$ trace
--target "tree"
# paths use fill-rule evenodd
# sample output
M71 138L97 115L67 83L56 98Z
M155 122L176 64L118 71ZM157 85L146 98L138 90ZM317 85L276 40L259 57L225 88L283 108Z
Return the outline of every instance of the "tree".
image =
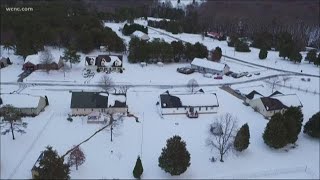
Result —
M248 45L245 41L239 40L238 39L235 43L235 51L242 52L251 52L251 50L250 50Z
M70 153L68 160L69 167L70 166L74 166L74 165L76 166L76 170L78 170L78 166L82 165L85 161L86 157L85 159L85 154L83 152L80 147L73 146L76 148Z
M72 64L79 63L80 61L80 55L78 55L76 50L72 47L70 47L66 49L63 54L63 58L66 62L70 62L70 66L72 69Z
M320 138L320 111L318 112L311 117L308 122L304 125L304 129L303 132L308 135L315 138Z
M313 63L318 67L320 64L320 53L319 53L317 58L315 62Z
M308 52L306 57L305 58L306 61L307 59L309 63L314 62L316 61L317 57L317 50L313 49Z
M281 80L277 77L279 76L277 76L269 79L271 80L268 82L267 83L267 84L272 90L272 94L276 88L281 84Z
M237 128L237 119L231 115L232 114L227 113L215 119L214 124L213 122L210 126L209 137L208 136L206 143L208 147L209 145L212 149L214 148L219 151L220 157L220 162L224 162L223 158L226 153L231 149L234 143L234 139L236 134ZM222 133L217 133L216 129L221 129Z
M133 171L133 176L138 179L140 179L141 176L143 172L143 168L142 163L139 155L138 157Z
M220 46L216 47L214 51L212 52L211 56L211 60L214 61L220 61L220 60L222 56L222 51L220 47L218 47Z
M259 55L259 59L262 59L260 60L265 59L267 58L268 51L266 50L268 49L263 48L264 49L260 49Z
M50 51L48 50L50 49L45 48L44 51L41 52L40 57L41 64L43 64L44 68L47 73L49 73L49 72L51 69L51 65L53 61L53 57Z
M21 122L21 114L17 109L10 105L5 105L2 107L1 114L2 118L3 116L3 120L0 125L1 129L1 133L4 135L10 132L11 131L13 141L14 140L15 140L14 132L18 132L22 134L24 134L26 133L24 129L22 128L27 128L27 123L25 122Z
M115 128L118 128L121 123L123 122L124 116L123 114L117 113L108 113L107 115L107 119L110 120L106 123L109 124L110 127L111 128L106 130L110 131L110 141L113 142L113 136L115 136L116 135Z
M287 143L291 143L293 144L297 141L299 133L300 133L302 125L303 119L303 115L300 107L289 107L283 114L283 121L285 126L287 130Z
M277 113L272 116L270 121L268 122L263 134L263 138L265 143L266 144L270 147L277 149L284 147L287 143L287 135L288 133L284 123L284 119L282 115L279 113Z
M59 157L59 156L56 150L53 150L51 146L47 146L45 151L43 151L43 157L40 159L38 168L37 166L36 169L37 173L38 171L38 175L35 176L35 179L70 179L70 168L68 164L64 164L64 159Z
M248 147L250 143L249 141L250 137L249 127L247 123L243 125L237 133L237 134L234 141L234 147L236 150L241 152L242 151L248 148Z
M110 77L106 74L105 74L101 77L100 81L101 87L102 88L107 91L108 91L112 88L114 87L114 83L111 77Z
M199 88L199 84L198 83L195 79L192 79L188 81L187 88L191 93L194 93Z
M293 49L289 55L289 59L295 63L298 62L300 63L302 59L302 55L301 54L297 49Z
M179 175L185 172L190 165L190 154L186 148L186 143L182 140L180 136L176 135L167 140L166 147L163 148L160 156L158 160L159 162L159 167L172 175Z

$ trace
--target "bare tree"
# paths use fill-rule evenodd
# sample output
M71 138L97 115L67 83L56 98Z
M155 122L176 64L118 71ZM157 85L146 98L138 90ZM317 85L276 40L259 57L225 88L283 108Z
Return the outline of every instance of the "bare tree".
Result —
M199 84L198 83L195 79L192 79L188 81L187 87L188 91L191 91L189 92L194 93L199 88Z
M118 93L122 94L126 94L129 88L128 86L124 85L125 86L120 86L118 89Z
M274 78L270 78L269 81L267 81L268 86L272 89L272 94L276 88L277 90L277 87L281 84L281 80L277 77L272 77Z
M237 132L237 119L230 114L228 113L223 115L222 115L218 118L216 118L214 122L210 125L209 136L206 143L209 146L213 149L214 148L219 151L220 157L220 161L223 162L223 157L233 146L234 139Z
M46 72L47 72L48 74L51 69L51 65L53 61L53 57L50 51L46 48L45 47L44 51L41 52L40 57L41 64L43 65Z
M12 136L13 140L15 140L14 131L18 132L22 134L26 133L24 129L22 129L27 127L27 123L25 122L21 122L21 113L12 106L10 105L6 105L2 107L1 115L0 117L3 117L3 119L0 123L1 133L4 135L10 132L11 131Z
M283 76L282 80L284 84L285 85L287 81L291 79L291 77L285 76Z
M63 64L61 70L62 70L64 74L64 79L66 74L68 71L69 73L71 69L69 65L64 61L63 60Z
M83 152L80 148L80 147L73 146L75 147L71 152L68 159L68 164L71 166L75 165L76 166L76 170L78 170L78 166L82 165L85 161L85 156Z
M112 79L112 78L105 74L105 75L102 76L100 80L101 88L105 89L104 90L108 91L113 88L114 88L114 83Z
M108 113L107 116L109 121L107 121L107 124L111 125L109 127L111 128L107 128L107 131L111 132L110 133L110 141L113 142L113 137L118 135L117 131L121 124L122 124L124 117L124 115L120 113Z

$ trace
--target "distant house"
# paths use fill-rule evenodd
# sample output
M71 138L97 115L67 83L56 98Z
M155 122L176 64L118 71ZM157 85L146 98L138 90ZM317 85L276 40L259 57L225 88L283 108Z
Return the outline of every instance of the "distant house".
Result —
M23 66L23 70L30 70L32 71L42 69L46 69L47 66L49 66L51 70L59 70L63 65L63 60L61 56L56 54L52 54L53 56L52 63L50 64L43 64L42 60L41 59L41 54L43 52L39 52L41 53L31 55L28 55L25 60L25 62Z
M0 69L1 69L8 66L9 65L13 64L12 63L9 58L10 57L4 58L6 57L1 57L0 62Z
M2 110L3 106L7 105L11 105L19 111L22 115L29 116L35 116L40 114L40 112L44 111L44 107L45 108L47 104L46 100L47 101L46 97L30 95L26 94L1 94L0 97L0 103L0 113Z
M199 114L204 114L217 113L218 107L219 107L219 103L217 97L215 93L210 93L198 92L194 94L171 94L167 91L159 96L159 103L158 103L160 110L161 115L173 115L184 114L191 117L196 116Z
M141 40L148 41L150 38L148 35L140 31L137 30L131 34L131 37L136 37L140 39Z
M123 70L123 62L122 60L123 56L121 55L100 55L96 56L86 57L85 62L85 63L87 67L96 68L96 70L100 72L100 71L107 72L109 73L114 71L117 72L122 72Z
M126 94L113 94L102 92L72 92L71 102L70 106L72 115L88 115L94 113L92 112L111 113L125 113L129 110L128 109L126 102Z
M224 35L221 31L220 33L218 32L207 32L207 36L213 38L213 39L222 40L226 37Z
M194 58L194 59L191 63L191 68L201 73L209 73L214 74L223 75L229 71L230 71L230 67L226 64L210 61L205 58L202 59L198 58Z
M281 92L277 91L276 92L266 97L263 96L259 93L254 93L253 98L250 100L248 97L249 93L246 97L247 97L246 101L248 101L248 104L258 112L262 114L264 117L268 118L272 117L275 113L284 113L286 109L287 109L292 106L295 107L303 107L302 103L301 102L296 94L282 94ZM252 91L250 94L253 95Z

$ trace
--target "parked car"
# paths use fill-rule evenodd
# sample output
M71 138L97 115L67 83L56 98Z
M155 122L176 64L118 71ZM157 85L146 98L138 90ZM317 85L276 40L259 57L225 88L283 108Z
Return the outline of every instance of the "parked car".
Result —
M229 76L234 73L231 71L227 71L229 72L225 73L226 76Z
M214 77L214 79L223 79L223 77L221 76L218 76Z
M184 74L190 74L194 73L194 69L192 69L187 67L183 67L181 68L177 68L177 72Z
M240 75L241 77L246 76L250 73L246 72L241 72Z
M236 89L237 90L234 90L235 93L239 95L241 95L241 92L240 91Z
M260 75L260 72L256 72L256 73L253 74L255 75Z
M246 77L251 77L252 75L253 74L250 74L246 75Z
M207 74L203 74L203 76L208 78L212 78L213 75L209 73L205 73Z

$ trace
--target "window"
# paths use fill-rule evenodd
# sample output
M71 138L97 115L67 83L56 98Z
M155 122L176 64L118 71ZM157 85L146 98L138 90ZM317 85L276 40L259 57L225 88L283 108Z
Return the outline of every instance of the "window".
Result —
M201 107L199 107L199 111L201 111Z
M208 107L206 107L206 112L208 109Z
M213 109L213 107L210 108Z

